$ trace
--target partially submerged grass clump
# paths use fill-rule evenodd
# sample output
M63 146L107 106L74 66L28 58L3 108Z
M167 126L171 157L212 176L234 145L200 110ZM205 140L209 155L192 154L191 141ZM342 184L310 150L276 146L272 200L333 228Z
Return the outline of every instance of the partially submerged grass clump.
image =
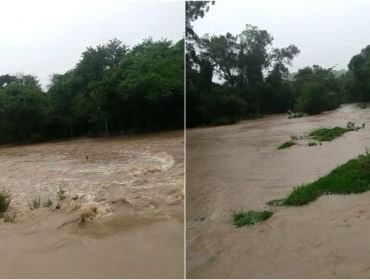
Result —
M44 208L50 208L53 204L53 203L48 197L47 201L44 202L43 205Z
M66 197L66 192L67 192L63 187L59 187L59 189L57 193L57 197L59 201L61 201L65 199L66 199L67 195Z
M16 213L12 212L6 212L5 214L4 212L3 218L5 223L14 223L16 217Z
M283 149L288 148L292 146L297 145L298 144L292 141L287 141L285 142L278 147L278 149Z
M240 227L246 225L250 225L261 222L268 219L269 218L273 215L273 213L269 211L257 211L251 210L247 212L238 212L233 214L233 223L236 227Z
M345 133L349 131L347 128L337 127L333 127L335 128L320 128L313 131L309 134L310 137L318 141L332 141L332 140L341 136Z
M316 146L319 144L317 142L310 142L307 144L309 147ZM321 143L320 142L320 144L321 144Z
M315 200L322 195L327 194L346 194L361 193L370 190L370 154L366 153L365 155L361 155L357 158L353 159L342 165L336 168L327 175L318 179L318 180L308 184L302 185L294 189L287 198L283 200L283 205L292 206L298 206L307 204Z
M0 214L2 217L2 214L8 210L11 200L11 196L9 192L4 188L0 192Z
M309 134L309 137L315 140L320 141L332 141L332 140L341 136L345 133L351 131L357 131L364 128L366 124L364 123L360 126L356 125L355 122L351 122L349 121L344 129L344 127L325 128L320 128L313 131Z
M34 210L40 208L41 204L41 198L39 197L37 198L35 198L30 201L28 201L28 203L30 210Z

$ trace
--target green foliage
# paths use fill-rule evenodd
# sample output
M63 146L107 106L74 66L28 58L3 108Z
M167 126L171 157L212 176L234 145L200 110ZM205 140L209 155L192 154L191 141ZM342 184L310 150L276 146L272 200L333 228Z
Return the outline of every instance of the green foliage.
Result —
M284 205L291 206L297 206L307 204L315 200L320 196L326 194L344 194L361 193L370 190L370 154L365 154L353 159L342 165L336 168L327 175L312 183L300 186L294 189L286 199L284 199Z
M318 141L332 141L332 140L341 136L345 133L351 130L347 128L337 127L333 127L335 128L323 128L317 129L311 132L309 135L312 139L314 139Z
M204 36L197 41L199 51L195 56L193 51L187 50L187 55L192 57L192 62L187 64L187 126L206 125L227 121L233 123L244 118L250 118L268 113L279 113L286 112L291 105L293 96L290 83L285 80L288 73L287 66L299 52L298 48L293 45L280 49L272 47L273 37L265 30L259 30L256 26L246 25L245 29L238 35L227 34L218 36ZM216 74L222 83L221 85L213 83L213 78Z
M30 201L28 201L28 203L30 210L34 210L40 208L41 204L41 198L39 197L37 198L35 198Z
M315 65L312 67L307 67L298 71L294 78L296 80L293 84L296 97L294 108L297 111L309 114L317 114L323 111L335 109L339 106L339 88L331 68L327 69L322 68L319 66Z
M8 210L11 200L11 196L9 192L4 188L0 192L0 214L2 214Z
M184 104L183 82L184 78L184 41L181 40L175 44L167 40L155 41L149 38L131 49L114 38L106 44L88 48L83 52L80 60L74 68L63 74L54 74L51 79L51 83L46 93L42 91L36 78L29 75L17 76L5 75L0 77L0 143L17 142L29 142L86 135L92 136L118 134L133 131L176 129L183 127Z
M268 219L269 218L273 215L273 213L269 211L257 211L251 210L247 212L235 212L233 215L233 224L237 227L241 227L245 225L250 225L261 222Z
M349 96L349 101L357 101L364 102L370 100L370 45L368 45L358 54L352 57L348 65L349 70L350 70L347 78L344 82L345 95Z
M35 141L42 140L44 132L48 125L49 105L48 96L44 93L36 82L29 81L30 77L26 79L23 77L14 77L14 81L0 89L0 142L25 141Z
M298 144L292 141L288 141L283 143L277 148L279 149L283 149L288 148L292 146L297 145Z

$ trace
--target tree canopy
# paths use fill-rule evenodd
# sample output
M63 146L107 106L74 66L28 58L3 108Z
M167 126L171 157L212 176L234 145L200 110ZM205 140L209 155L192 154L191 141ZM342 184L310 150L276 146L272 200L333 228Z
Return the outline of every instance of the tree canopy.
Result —
M193 2L189 1L186 6L187 40L186 56L187 60L187 125L192 126L233 123L241 119L257 117L264 114L283 113L294 111L309 114L315 114L336 108L343 102L370 101L370 45L353 57L348 66L349 71L335 71L334 67L326 68L316 65L304 67L294 74L289 73L289 67L300 52L297 46L291 44L282 48L276 48L273 44L275 38L266 30L262 30L255 26L247 24L239 34L228 33L220 35L197 35L192 24L199 18L205 16L213 2Z
M0 76L0 143L16 141L34 141L87 135L91 136L117 134L132 131L142 131L183 128L184 101L183 86L184 72L184 41L182 40L174 44L170 41L166 40L155 41L150 38L131 48L116 39L111 40L104 45L88 48L82 53L81 58L75 67L63 74L53 74L47 91L43 92L36 77L29 75L14 76L9 74Z

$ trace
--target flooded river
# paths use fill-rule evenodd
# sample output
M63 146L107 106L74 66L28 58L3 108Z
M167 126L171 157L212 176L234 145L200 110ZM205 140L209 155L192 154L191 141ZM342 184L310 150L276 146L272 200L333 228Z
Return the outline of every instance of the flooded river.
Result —
M0 146L0 186L5 188L13 195L9 212L16 214L14 223L0 223L0 275L4 278L71 278L183 278L183 249L184 243L183 206L184 194L183 179L184 173L183 132L167 132L165 133L94 139L86 139L21 146ZM38 198L42 199L40 208L31 211L29 203ZM65 190L65 199L61 200L57 195L59 189ZM48 198L54 204L50 207L43 207Z
M269 209L265 202L284 197L300 184L311 182L326 174L338 165L342 164L362 153L370 146L370 109L361 109L354 104L343 106L336 110L318 115L288 120L287 115L276 115L228 126L193 129L187 131L187 277L213 278L370 278L370 193L354 195L336 195L324 196L309 205L300 207L273 207L274 215L264 223L237 228L232 225L232 212L240 210ZM349 120L359 125L366 122L366 127L356 132L348 132L339 138L321 145L310 147L302 145L280 150L276 149L281 143L290 140L290 136L302 136L319 127L345 126Z

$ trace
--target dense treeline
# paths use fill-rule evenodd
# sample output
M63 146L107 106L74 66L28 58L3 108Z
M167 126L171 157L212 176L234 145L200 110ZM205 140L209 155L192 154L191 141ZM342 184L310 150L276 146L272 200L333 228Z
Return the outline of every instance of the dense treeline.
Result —
M325 69L317 65L306 67L293 74L289 73L288 67L300 51L294 44L283 48L273 48L273 37L265 30L260 30L257 26L247 25L240 34L210 35L206 34L201 37L194 31L192 23L206 14L214 2L204 1L190 2L186 3L186 32L187 88L187 126L233 123L244 118L249 118L272 113L297 112L309 114L315 114L336 108L343 102L370 101L370 47L363 50L360 54L353 57L349 65L349 70L342 75L332 68Z
M183 55L184 51L184 40L173 44L168 40L156 41L149 39L131 49L122 44L119 40L115 39L102 46L88 48L82 55L81 59L74 68L63 74L54 74L51 79L51 84L46 92L42 90L37 78L29 75L6 75L0 76L0 143L19 141L35 141L86 135L92 136L125 133L123 132L183 128L184 101L183 87L184 67Z

